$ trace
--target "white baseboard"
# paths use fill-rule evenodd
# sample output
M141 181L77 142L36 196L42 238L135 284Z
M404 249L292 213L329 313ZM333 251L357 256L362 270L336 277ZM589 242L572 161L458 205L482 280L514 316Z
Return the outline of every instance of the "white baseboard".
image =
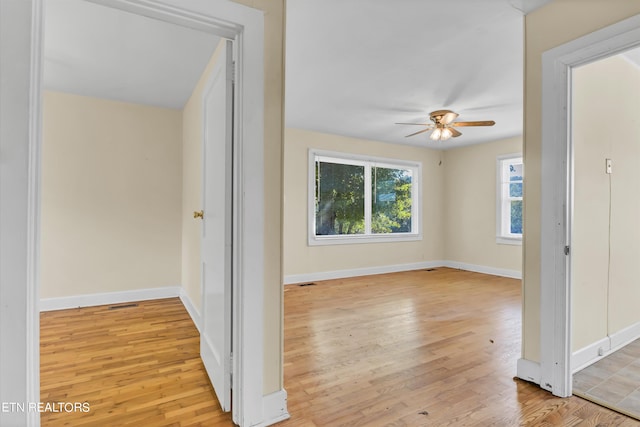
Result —
M416 263L393 265L351 269L292 275L288 275L284 277L284 285L291 284L344 278L389 273L416 270L428 268L433 268L443 266L443 261L427 261Z
M522 272L517 270L503 269L492 267L471 264L454 261L444 261L444 264L441 266L447 267L469 271L492 275L511 278L518 279L522 279Z
M40 311L50 311L93 306L124 303L128 302L177 297L180 295L180 286L172 286L166 287L114 292L79 295L66 297L46 298L41 299L39 305Z
M640 337L640 322L632 325L599 340L577 351L572 354L571 363L572 372L574 373L579 371L594 363L612 353L616 351Z
M264 427L272 425L276 423L291 418L287 408L287 394L286 390L282 389L278 391L265 396L263 396L263 416L264 420L256 426Z
M199 310L195 306L183 288L181 288L179 296L185 308L189 314L191 318L199 332L201 331L201 316Z
M640 321L615 333L611 335L611 345L612 351L615 351L640 338Z
M610 337L605 337L573 353L571 357L571 369L573 374L583 369L601 359L606 355L611 353L611 341Z
M517 362L517 377L526 381L532 382L536 384L540 384L541 376L541 368L539 363L524 359L520 358Z
M362 268L310 273L304 274L288 275L284 277L284 285L292 284L345 278L407 271L431 268L446 267L481 273L518 279L522 278L521 271L496 268L452 261L425 261L423 262Z

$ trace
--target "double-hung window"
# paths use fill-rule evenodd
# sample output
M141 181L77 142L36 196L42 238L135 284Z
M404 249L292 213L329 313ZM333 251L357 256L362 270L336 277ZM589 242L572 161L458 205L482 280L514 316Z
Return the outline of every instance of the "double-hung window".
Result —
M351 243L360 243L372 241L419 240L419 197L420 167L419 163L385 159L376 159L354 155L349 155L311 150L309 157L309 245Z
M512 244L521 244L523 227L523 182L524 176L523 159L521 154L513 155L499 156L497 162L497 176L498 180L497 191L497 204L496 208L497 214L496 224L497 232L497 243Z

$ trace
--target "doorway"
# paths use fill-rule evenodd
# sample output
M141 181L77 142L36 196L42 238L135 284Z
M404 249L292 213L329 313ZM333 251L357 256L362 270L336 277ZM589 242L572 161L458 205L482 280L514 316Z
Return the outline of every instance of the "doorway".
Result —
M573 89L572 78L574 68L614 55L640 45L640 17L636 16L548 51L543 54L543 89L542 170L542 205L546 207L542 212L541 245L541 375L540 386L563 398L572 394L573 355L572 342L572 295L574 253L581 251L581 247L573 247L574 219L578 213L574 204L574 195L576 191L575 135L571 119L573 106L569 99ZM607 163L602 159L600 171L606 174Z
M264 267L263 260L264 209L262 180L264 168L263 96L264 92L263 33L263 12L239 4L220 0L205 3L170 1L136 1L102 0L95 2L143 15L212 31L236 42L239 68L237 118L241 172L238 187L247 196L240 204L240 223L251 222L251 233L241 233L239 240L244 250L239 261L242 277L238 284L240 290L235 315L239 325L235 333L242 339L236 354L239 368L236 380L242 394L237 403L239 418L244 422L254 424L263 421L263 327L262 323ZM27 172L14 174L10 196L26 201L13 207L23 214L2 217L3 246L27 247L23 261L10 264L3 251L3 297L11 298L22 311L26 304L27 325L9 325L3 320L3 380L12 378L13 390L2 388L2 396L12 401L38 401L39 384L38 337L38 264L40 199L39 194L41 148L39 143L41 102L40 98L42 57L42 0L33 0L28 2L13 2L7 8L18 20L15 26L3 26L3 35L16 36L3 39L12 48L2 60L27 65L26 85L16 87L7 100L20 102L12 109L2 111L2 123L11 123L17 130L27 123L32 132L7 142L7 148L21 146L16 155L1 164L3 176L21 168ZM37 424L37 413L2 415L2 420L13 420L18 424ZM4 292L10 282L4 278L27 285L8 294ZM27 92L31 93L29 108L19 108ZM21 334L27 338L17 346L19 340L4 341ZM6 367L10 367L15 373L4 377ZM24 15L30 17L22 28ZM8 77L17 78L18 74L14 73ZM15 69L24 74L23 68Z
M44 85L42 183L41 300L74 307L179 296L201 317L201 355L223 410L230 411L231 298L232 278L237 274L231 264L236 233L231 233L236 209L232 209L234 179L231 174L233 138L232 43L213 34L80 0L49 1L46 14ZM206 156L182 156L193 147ZM184 199L185 190L199 193L194 200ZM182 182L193 177L192 188L185 189ZM200 221L190 214L205 208ZM194 245L195 251L182 250L182 246Z
M640 417L640 406L637 402L640 386L640 379L635 373L640 365L640 353L638 343L631 345L640 335L640 317L636 308L640 300L640 290L636 285L640 270L640 227L636 219L640 216L640 173L638 167L640 160L640 127L637 122L640 105L637 95L640 91L640 49L633 49L573 68L571 78L572 96L573 198L571 278L572 314L571 320L573 387L574 394L636 417ZM615 112L617 126L609 129L601 123L602 111Z

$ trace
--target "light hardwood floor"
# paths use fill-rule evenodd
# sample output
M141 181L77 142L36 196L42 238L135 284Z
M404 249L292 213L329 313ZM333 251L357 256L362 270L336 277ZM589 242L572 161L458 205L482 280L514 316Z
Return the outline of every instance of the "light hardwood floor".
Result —
M41 416L41 426L111 426L128 425L151 426L196 426L233 425L230 416L221 412L199 356L199 334L179 298L140 302L136 308L124 304L115 309L103 306L41 313L41 402L89 402L90 412L44 412Z
M640 426L636 421L576 397L561 400L531 384L513 379L520 350L521 309L519 281L438 267L435 271L420 271L319 282L312 286L285 286L285 325L284 382L289 395L288 407L292 417L279 425L286 426L569 426ZM109 425L180 426L185 425L232 426L229 416L220 413L198 357L198 334L178 299L138 303L139 307L110 310L103 307L42 313L42 329L42 401L90 401L90 414L43 414L42 426L73 425Z

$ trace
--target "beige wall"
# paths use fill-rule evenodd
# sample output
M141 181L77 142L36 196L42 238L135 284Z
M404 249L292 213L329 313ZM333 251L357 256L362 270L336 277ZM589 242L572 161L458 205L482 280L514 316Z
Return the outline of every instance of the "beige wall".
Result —
M47 298L172 286L180 286L180 258L181 146L181 116L179 111L45 91L43 111L42 198L41 282L40 297Z
M373 141L368 141L341 136L287 128L285 135L285 156L284 185L285 191L284 226L284 270L286 276L293 275L403 264L442 259L443 222L442 195L444 171L440 164L441 152L425 148L395 145ZM395 159L418 161L422 163L422 196L423 200L422 223L423 241L311 246L307 245L308 199L308 152L310 148Z
M444 193L445 231L444 248L446 260L469 264L516 271L520 273L522 266L522 245L496 244L496 168L497 156L522 152L522 137L516 137L503 140L445 151L444 160L445 182Z
M222 40L202 74L190 98L185 105L182 112L182 249L182 287L196 310L201 314L201 299L202 295L201 278L201 232L202 220L193 218L193 212L202 210L202 168L203 164L202 151L203 130L202 113L202 96L212 70L220 54L220 47L226 42Z
M619 55L574 69L573 78L573 99L574 187L574 213L572 233L573 263L572 277L573 321L572 350L576 351L640 321L640 313L637 309L640 293L637 280L640 275L640 229L638 222L640 215L640 129L637 116L640 111L640 69ZM615 126L611 127L602 125L602 111L615 112ZM613 175L606 174L604 165L607 158L613 160Z
M542 53L550 49L599 29L640 13L640 2L624 0L593 0L587 1L565 0L554 0L553 2L525 16L525 110L524 153L527 176L525 182L525 232L523 274L524 278L523 293L523 358L533 361L540 361L540 243L541 205L540 201L541 181L541 141Z
M427 261L450 261L521 272L522 246L496 244L496 157L503 154L520 153L522 149L521 137L446 151L439 151L421 147L398 145L296 129L286 129L284 181L285 194L284 223L284 276L290 276L416 263ZM418 161L422 162L422 241L312 246L307 244L308 210L308 149L317 149L395 159Z

